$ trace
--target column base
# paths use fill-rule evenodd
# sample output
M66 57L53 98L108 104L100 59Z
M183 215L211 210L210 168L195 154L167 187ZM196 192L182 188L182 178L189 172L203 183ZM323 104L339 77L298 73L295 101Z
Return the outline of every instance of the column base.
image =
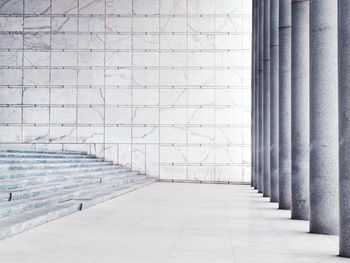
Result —
M283 210L291 210L291 207L289 206L287 206L279 204L279 205L278 209Z
M278 195L274 194L275 193L271 193L270 196L270 202L273 203L278 203L279 202L279 198Z
M291 219L295 220L308 221L309 220L309 216L305 216L297 215L299 216L293 215L292 214Z
M331 228L328 228L320 226L311 226L310 224L310 229L309 233L315 234L332 235L337 235L339 234L339 230Z
M305 207L299 207L295 208L294 204L292 204L291 219L298 220L308 220L310 219L309 208L304 206Z
M342 245L340 245L339 254L340 257L343 257L350 258L350 246L346 246L342 247Z

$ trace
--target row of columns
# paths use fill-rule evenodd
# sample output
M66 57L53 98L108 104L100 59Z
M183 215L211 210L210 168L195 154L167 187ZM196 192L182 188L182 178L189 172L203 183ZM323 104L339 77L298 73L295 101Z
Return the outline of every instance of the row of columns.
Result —
M292 219L310 220L310 232L324 234L340 234L340 255L350 257L350 14L350 0L253 0L252 73L252 186L266 197L270 197L270 202L278 202L279 209L290 209Z

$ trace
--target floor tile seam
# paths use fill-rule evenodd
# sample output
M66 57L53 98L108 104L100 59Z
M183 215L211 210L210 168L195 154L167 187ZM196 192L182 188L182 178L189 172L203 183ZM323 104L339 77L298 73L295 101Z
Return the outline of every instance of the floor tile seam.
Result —
M261 210L261 206L259 206L258 210L264 220L265 221L270 225L271 229L273 229L275 233L279 236L281 240L287 248L291 251L294 256L301 260L301 262L305 262L300 254L294 249L290 246L281 233L280 230L275 227L269 219L265 217ZM263 203L264 205L265 208L267 206L265 205L270 203ZM277 209L277 211L282 211L279 209ZM289 222L292 223L294 222ZM291 219L290 221L292 221ZM307 234L306 232L305 234Z
M235 263L239 262L237 261L235 249L233 244L234 244L233 240L232 231L229 224L228 215L228 211L227 206L225 201L224 204L225 214L226 224L229 232L231 248L232 257Z

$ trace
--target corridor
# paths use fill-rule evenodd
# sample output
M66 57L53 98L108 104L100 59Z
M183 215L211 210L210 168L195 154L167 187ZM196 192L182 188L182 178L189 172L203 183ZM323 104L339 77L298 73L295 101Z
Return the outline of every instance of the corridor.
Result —
M338 237L308 233L309 221L290 220L290 211L277 209L277 203L270 203L268 198L264 198L248 185L192 184L156 183L151 185L79 212L30 230L22 234L0 241L0 262L7 263L17 262L36 263L74 262L95 263L99 262L138 263L195 263L199 262L232 263L257 263L348 262L348 259L337 257L338 249Z

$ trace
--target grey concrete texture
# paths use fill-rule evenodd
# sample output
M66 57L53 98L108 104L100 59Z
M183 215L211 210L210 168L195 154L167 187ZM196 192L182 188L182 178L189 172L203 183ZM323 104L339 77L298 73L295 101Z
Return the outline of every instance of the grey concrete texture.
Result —
M252 169L251 176L251 186L254 187L255 185L255 157L254 159L256 148L255 150L256 133L255 112L255 95L256 97L255 90L256 90L255 83L255 57L256 53L255 48L256 35L255 37L256 28L255 24L256 14L256 9L255 0L252 0L252 40L251 67L251 87L252 91L251 100L251 137L252 141L251 146L251 165Z
M259 102L258 98L259 94L259 0L255 0L255 8L256 12L255 19L255 65L254 63L255 71L255 103L254 101L255 107L255 125L256 123L255 130L256 134L255 143L255 166L254 170L255 174L255 182L254 189L258 189L259 183L259 129Z
M346 0L339 0L339 22L338 26L339 46L338 57L339 55L339 192L340 223L339 238L340 242L339 247L339 256L350 257L350 129L349 125L350 113L350 35L350 1Z
M291 209L291 0L280 0L279 13L279 209Z
M279 198L279 0L270 0L270 202L278 202Z
M264 124L263 111L264 96L263 91L263 47L264 39L263 35L264 13L264 1L260 1L259 8L259 85L258 83L259 95L258 97L259 101L259 156L259 180L258 191L259 193L263 193L263 186L264 188L263 179L263 171L264 155L263 146L264 148L263 139L263 127L264 129L263 122Z
M264 102L263 106L264 122L264 134L263 132L264 140L264 154L263 185L264 183L263 192L263 197L270 197L270 0L264 0L264 44L263 61L264 65L263 78L263 86L264 94L263 98Z
M309 140L309 1L304 1L292 0L292 66L291 87L292 135L292 204L291 215L292 219L308 220L309 218Z
M338 156L338 93L337 89L338 83L338 68L337 53L338 49L337 36L337 0L310 0L310 99L310 141L310 232L324 234L337 234L339 227L338 190L339 186L338 171L339 173Z

